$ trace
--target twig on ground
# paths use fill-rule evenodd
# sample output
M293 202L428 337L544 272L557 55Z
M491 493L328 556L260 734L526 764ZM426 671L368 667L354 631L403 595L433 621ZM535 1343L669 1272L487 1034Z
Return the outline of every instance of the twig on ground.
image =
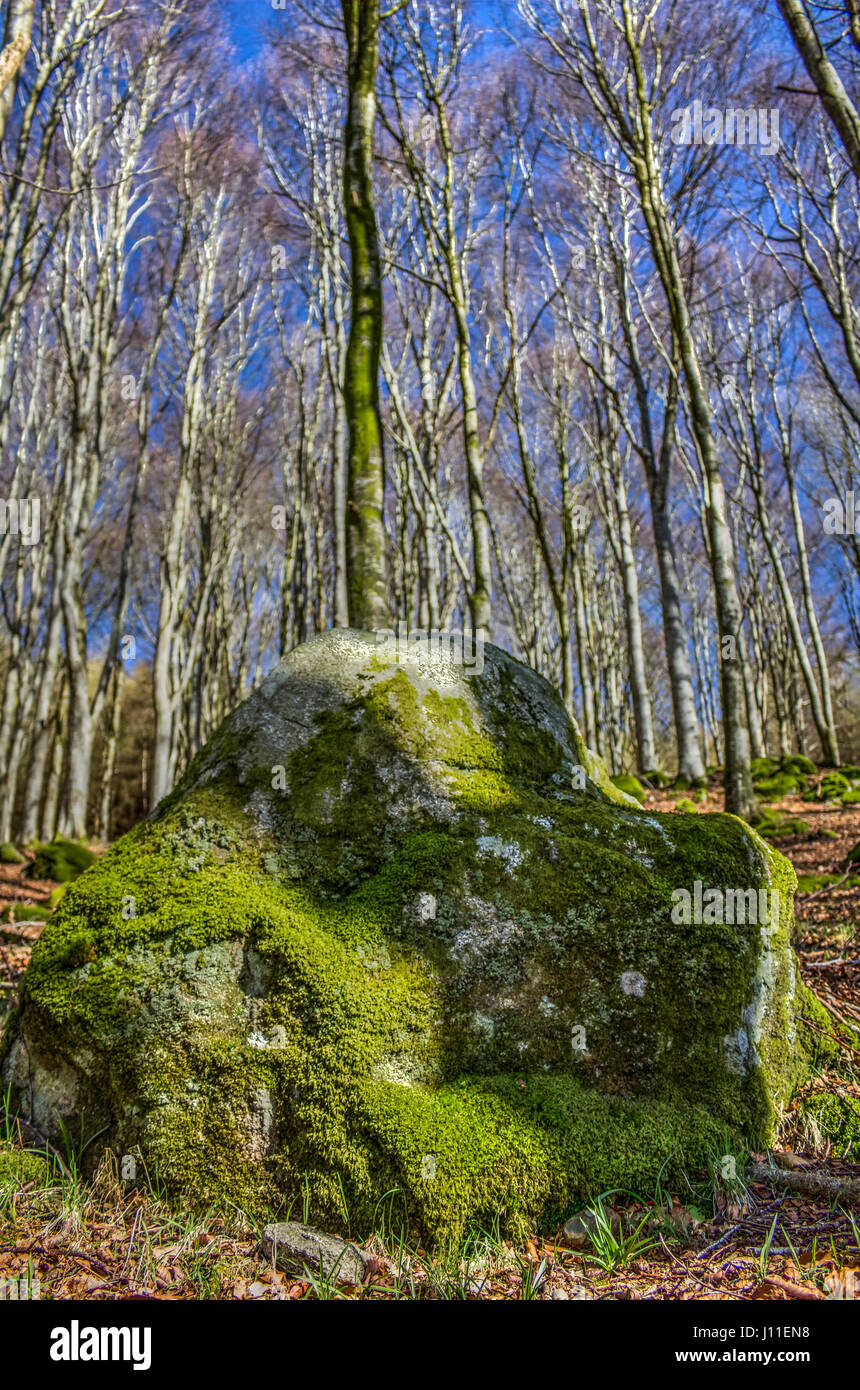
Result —
M755 1164L750 1167L747 1175L750 1181L765 1183L774 1188L780 1185L796 1192L852 1202L860 1201L860 1179L846 1178L814 1171L785 1170L770 1164Z
M674 1256L669 1248L666 1244L661 1234L657 1232L658 1240L664 1251L672 1262L684 1271L684 1275L712 1293L714 1288L701 1279L691 1271L679 1260ZM746 1296L738 1293L738 1298L745 1300Z

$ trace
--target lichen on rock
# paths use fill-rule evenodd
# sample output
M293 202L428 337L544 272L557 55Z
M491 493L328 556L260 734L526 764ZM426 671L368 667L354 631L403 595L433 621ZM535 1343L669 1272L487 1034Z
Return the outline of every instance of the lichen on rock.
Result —
M761 1144L808 1069L823 1012L802 985L791 948L793 869L773 848L731 815L648 814L612 784L546 680L490 645L480 674L417 650L407 666L394 664L370 634L339 630L292 651L219 729L160 808L72 884L33 952L18 1014L6 1031L3 1077L44 1133L83 1115L88 1132L105 1131L86 1151L93 1164L102 1144L139 1158L169 1189L196 1202L220 1195L260 1213L285 1209L302 1187L320 1220L338 1215L346 1199L355 1228L370 1228L392 1202L432 1236L503 1213L507 1221L567 1212L607 1187L652 1191L656 1180L702 1165L734 1137ZM673 922L673 892L706 885L780 892L778 921L718 924Z

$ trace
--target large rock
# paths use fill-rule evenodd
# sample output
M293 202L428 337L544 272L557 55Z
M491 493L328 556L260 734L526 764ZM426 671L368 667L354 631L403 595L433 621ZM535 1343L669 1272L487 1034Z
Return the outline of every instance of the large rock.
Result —
M733 816L647 814L612 787L547 682L500 650L487 646L480 674L436 653L399 667L370 634L338 630L292 652L215 734L171 797L71 886L34 950L2 1074L42 1132L83 1121L91 1164L106 1142L191 1199L225 1196L262 1213L309 1194L312 1215L369 1230L391 1204L433 1234L493 1216L563 1215L608 1187L648 1192L744 1139L763 1144L809 1062L811 1036L800 1015L822 1022L822 1011L801 984L789 941L794 873L783 858ZM694 904L699 887L779 890L776 921L726 924L680 920L672 892L686 888Z

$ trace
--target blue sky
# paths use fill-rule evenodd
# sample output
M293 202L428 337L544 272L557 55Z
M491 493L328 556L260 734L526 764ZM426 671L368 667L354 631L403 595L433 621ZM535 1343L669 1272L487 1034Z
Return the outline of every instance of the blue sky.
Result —
M272 7L268 0L227 0L227 4L232 34L241 58L253 57L259 46L261 25L265 25L272 17Z
M292 0L287 0L283 10L275 11L271 0L226 0L232 34L241 60L253 57L259 49L262 30L277 12L286 18ZM472 22L489 28L505 29L513 26L517 17L516 0L474 0L470 7Z

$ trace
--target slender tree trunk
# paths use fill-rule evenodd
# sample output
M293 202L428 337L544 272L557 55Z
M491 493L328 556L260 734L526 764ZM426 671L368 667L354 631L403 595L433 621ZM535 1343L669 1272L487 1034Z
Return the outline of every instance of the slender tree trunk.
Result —
M39 820L46 772L53 734L52 712L60 654L63 615L59 589L62 584L63 557L62 528L58 524L55 537L54 554L55 567L52 582L48 626L33 722L34 731L28 759L28 775L25 781L21 817L20 840L25 844L35 840L39 833Z
M599 743L594 698L594 688L590 670L588 633L586 617L586 608L581 569L581 553L575 552L571 568L574 599L574 613L578 661L583 710L583 726L586 744L599 752Z
M30 46L35 6L35 0L10 0L6 15L2 38L3 47L0 56L0 140L2 140L13 105L17 87L18 77Z
M649 129L640 154L634 155L633 161L649 238L665 293L683 369L690 406L691 427L707 485L706 518L715 591L720 649L720 677L725 758L724 781L726 810L750 820L757 811L750 770L750 741L746 718L746 696L743 675L744 655L740 604L737 591L731 533L727 523L725 492L717 455L711 410L695 345L680 265L663 199ZM638 72L641 109L647 110L647 98L642 73Z
M92 740L88 679L86 629L82 622L82 604L80 590L80 579L75 567L67 567L62 594L70 700L69 731L67 757L67 772L62 821L63 833L75 838L85 838Z
M388 620L384 510L384 467L382 430L379 403L379 372L383 327L383 311L380 250L373 198L373 162L379 15L376 0L341 0L348 52L348 104L345 128L344 199L351 258L351 313L344 386L349 435L347 490L348 588L351 625L370 630L386 628Z
M789 631L805 686L810 700L810 710L822 747L825 758L837 763L838 757L831 756L838 750L831 746L830 735L831 727L822 704L817 683L808 657L798 614L786 573L771 527L762 481L757 470L751 470L751 485L755 498L760 529L771 563L781 598ZM832 722L832 709L829 717Z
M628 504L624 481L619 468L615 483L615 497L619 528L619 542L630 669L630 681L636 732L638 768L643 773L655 770L657 762L649 685L645 659L640 607L639 584Z
M349 465L349 427L344 397L344 373L347 351L343 300L339 267L331 252L327 238L322 251L323 263L321 269L324 305L331 299L332 314L323 313L323 352L331 394L332 424L332 509L334 568L333 616L334 627L349 626L347 519L347 496Z
M856 176L860 181L860 114L851 99L819 36L805 0L776 0L807 71L817 90L823 105L838 132Z
M57 704L57 713L51 728L52 739L50 749L50 763L41 818L41 837L43 841L51 840L58 832L59 824L59 806L64 766L69 709L69 697L67 684L64 680Z
M445 162L445 241L444 248L458 348L458 367L463 409L464 447L466 460L473 556L473 583L469 599L473 629L489 636L492 628L492 585L491 544L483 477L484 458L481 445L476 391L472 363L468 294L461 268L455 221L455 159L452 139L445 108L438 104L438 126Z
M664 643L669 674L678 761L678 781L693 785L703 782L706 774L700 739L692 672L687 646L687 629L684 621L669 505L669 487L674 453L678 388L676 380L668 380L661 446L658 454L652 417L651 403L630 311L627 261L619 256L616 261L616 275L621 322L628 351L639 413L641 435L640 448L647 482L660 586ZM629 255L628 232L625 223L623 248L624 258Z
M693 673L687 650L687 629L682 608L681 587L676 565L672 527L662 484L649 473L648 477L652 523L660 584L664 639L668 667L678 754L678 780L694 785L703 781L706 773L702 752L693 681Z
M99 819L98 832L103 840L110 840L110 826L113 802L113 785L121 721L122 669L118 667L111 685L106 722L104 755L102 767L99 806Z
M839 765L839 752L828 665L817 617L812 587L804 529L794 474L790 461L786 457L784 461L789 487L789 492L805 612L818 668L821 697L819 718L816 722L825 760L835 766Z

